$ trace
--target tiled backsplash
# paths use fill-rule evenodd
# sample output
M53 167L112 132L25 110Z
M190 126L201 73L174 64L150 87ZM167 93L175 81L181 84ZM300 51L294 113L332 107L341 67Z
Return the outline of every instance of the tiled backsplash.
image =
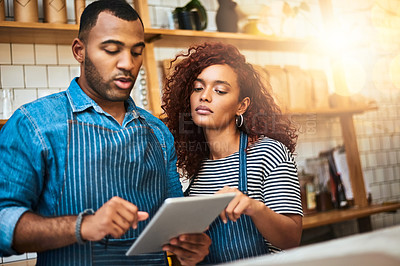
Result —
M378 110L354 116L358 144L364 176L369 183L371 189L373 202L400 201L400 88L393 85L387 70L378 69L367 67L366 83L361 94L377 101ZM13 110L19 106L43 96L66 89L73 77L79 76L79 66L73 57L70 45L18 44L0 43L0 87L11 89L13 93ZM340 124L338 118L319 119L312 116L300 119L298 123L302 131L297 148L297 159L299 167L303 167L306 158L317 156L319 152L342 144ZM316 55L276 52L243 51L250 63L265 65L298 65L305 69L321 69L330 70L329 59ZM168 17L171 11L177 6L183 6L188 0L148 0L152 27L161 28L170 27ZM368 58L371 52L378 59L379 66L387 66L399 52L400 39L391 38L391 42L396 42L396 49L386 49L377 43L366 50L357 51L355 56L363 55ZM362 17L369 17L369 9L360 10L356 4L346 9L347 0L334 1L335 11L343 15L342 19L349 19L350 14L355 14L354 19L350 21L355 25L362 23L363 27L373 27L363 20L353 21ZM390 214L383 213L372 216L372 224L374 229L400 224L400 213ZM208 31L216 31L215 17L218 6L217 0L201 0L208 12ZM156 48L155 55L161 70L161 63L163 59L171 58L184 47L175 48ZM311 9L310 14L318 14L316 19L320 22L317 0L307 1ZM69 23L75 23L73 13L73 0L67 0ZM309 27L298 28L297 34L301 36L308 35L313 29ZM11 0L6 0L7 18L11 20L12 16ZM25 259L28 255L24 254L22 257L0 258L0 263L19 258ZM315 127L314 131L307 131L310 120ZM247 2L260 2L269 4L273 1L252 0ZM288 2L295 4L301 1L293 0ZM332 81L328 80L333 91ZM0 113L3 106L0 100Z

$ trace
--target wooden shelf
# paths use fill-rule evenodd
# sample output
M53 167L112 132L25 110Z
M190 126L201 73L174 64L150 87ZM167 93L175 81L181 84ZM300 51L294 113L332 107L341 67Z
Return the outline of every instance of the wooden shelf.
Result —
M356 107L336 108L313 109L295 109L286 111L283 113L294 115L299 115L303 116L308 115L317 115L327 117L331 116L335 116L361 114L367 111L371 111L376 110L379 108L377 106L373 104L374 105L369 105Z
M353 208L342 210L334 210L307 215L304 216L303 221L303 229L307 229L336 223L354 219L362 218L370 216L370 215L385 212L393 212L400 209L400 202L398 203L389 203L378 205L371 205L366 207L360 208Z
M7 119L0 119L0 130L7 121Z
M145 34L146 42L153 43L157 46L170 47L186 47L194 43L209 41L219 41L229 43L234 45L241 49L260 50L283 51L300 52L305 51L309 51L315 47L315 41L289 38L281 38L274 36L261 36L238 33L215 32L211 32L188 30L177 30L161 29L145 28Z
M145 39L147 43L153 43L157 46L170 47L186 47L193 43L205 41L220 41L229 43L243 49L260 50L287 51L308 51L311 49L310 45L315 42L309 40L281 38L270 36L260 36L236 33L212 32L185 30L176 30L145 28ZM73 39L77 37L79 28L77 24L63 24L37 23L29 23L10 21L0 21L0 43L24 43L47 44L71 44Z
M10 21L0 21L0 43L24 43L47 44L71 44L73 39L78 36L78 25L72 24L61 24L39 23L29 23Z

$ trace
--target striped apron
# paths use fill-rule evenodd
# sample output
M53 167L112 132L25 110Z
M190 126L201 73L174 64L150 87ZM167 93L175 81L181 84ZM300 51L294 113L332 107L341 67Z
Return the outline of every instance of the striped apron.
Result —
M219 216L210 226L208 233L212 241L209 254L205 259L202 264L213 264L230 261L267 254L269 250L262 235L261 235L250 217L246 215L243 215L235 222L228 219L227 225L223 223ZM247 135L241 130L239 154L239 189L243 194L247 194L247 157L246 153L247 143Z
M134 204L142 211L147 211L151 218L167 196L166 171L161 146L149 125L140 117L131 121L135 125L115 131L96 125L77 121L75 113L70 112L68 122L68 149L63 187L55 214L56 216L69 215L76 215L89 208L95 211L114 196L118 196ZM119 239L104 239L98 242L88 242L83 245L74 244L66 247L38 254L37 265L149 265L166 265L166 256L164 252L134 256L124 256L127 250L150 220L139 222L137 230L131 229Z

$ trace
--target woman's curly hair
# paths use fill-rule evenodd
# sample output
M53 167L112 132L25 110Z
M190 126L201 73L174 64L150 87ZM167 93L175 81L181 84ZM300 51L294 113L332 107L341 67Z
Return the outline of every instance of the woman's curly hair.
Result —
M175 146L177 154L177 165L183 172L183 177L192 178L198 173L203 160L209 156L209 149L202 128L198 127L191 119L190 97L194 88L194 83L199 74L206 68L212 65L221 64L229 65L236 73L240 90L240 100L246 97L250 97L250 104L247 110L243 115L244 122L240 130L246 132L251 143L264 136L277 140L284 144L290 151L294 152L297 139L297 130L287 116L283 115L279 107L274 100L267 83L262 81L258 73L251 64L247 63L245 57L232 45L218 42L214 43L205 43L189 47L187 51L179 53L171 63L171 70L165 81L162 107L167 117L165 121L175 139Z

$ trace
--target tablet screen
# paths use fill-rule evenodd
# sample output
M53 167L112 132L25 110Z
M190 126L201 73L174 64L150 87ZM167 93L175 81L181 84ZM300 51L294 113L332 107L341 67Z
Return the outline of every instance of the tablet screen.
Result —
M187 233L202 233L208 227L235 196L237 193L226 193L224 194L217 194L202 196L197 196L173 198L166 199L155 215L126 253L126 255L135 255L145 253L149 253L162 251L162 246L168 243L171 238Z

